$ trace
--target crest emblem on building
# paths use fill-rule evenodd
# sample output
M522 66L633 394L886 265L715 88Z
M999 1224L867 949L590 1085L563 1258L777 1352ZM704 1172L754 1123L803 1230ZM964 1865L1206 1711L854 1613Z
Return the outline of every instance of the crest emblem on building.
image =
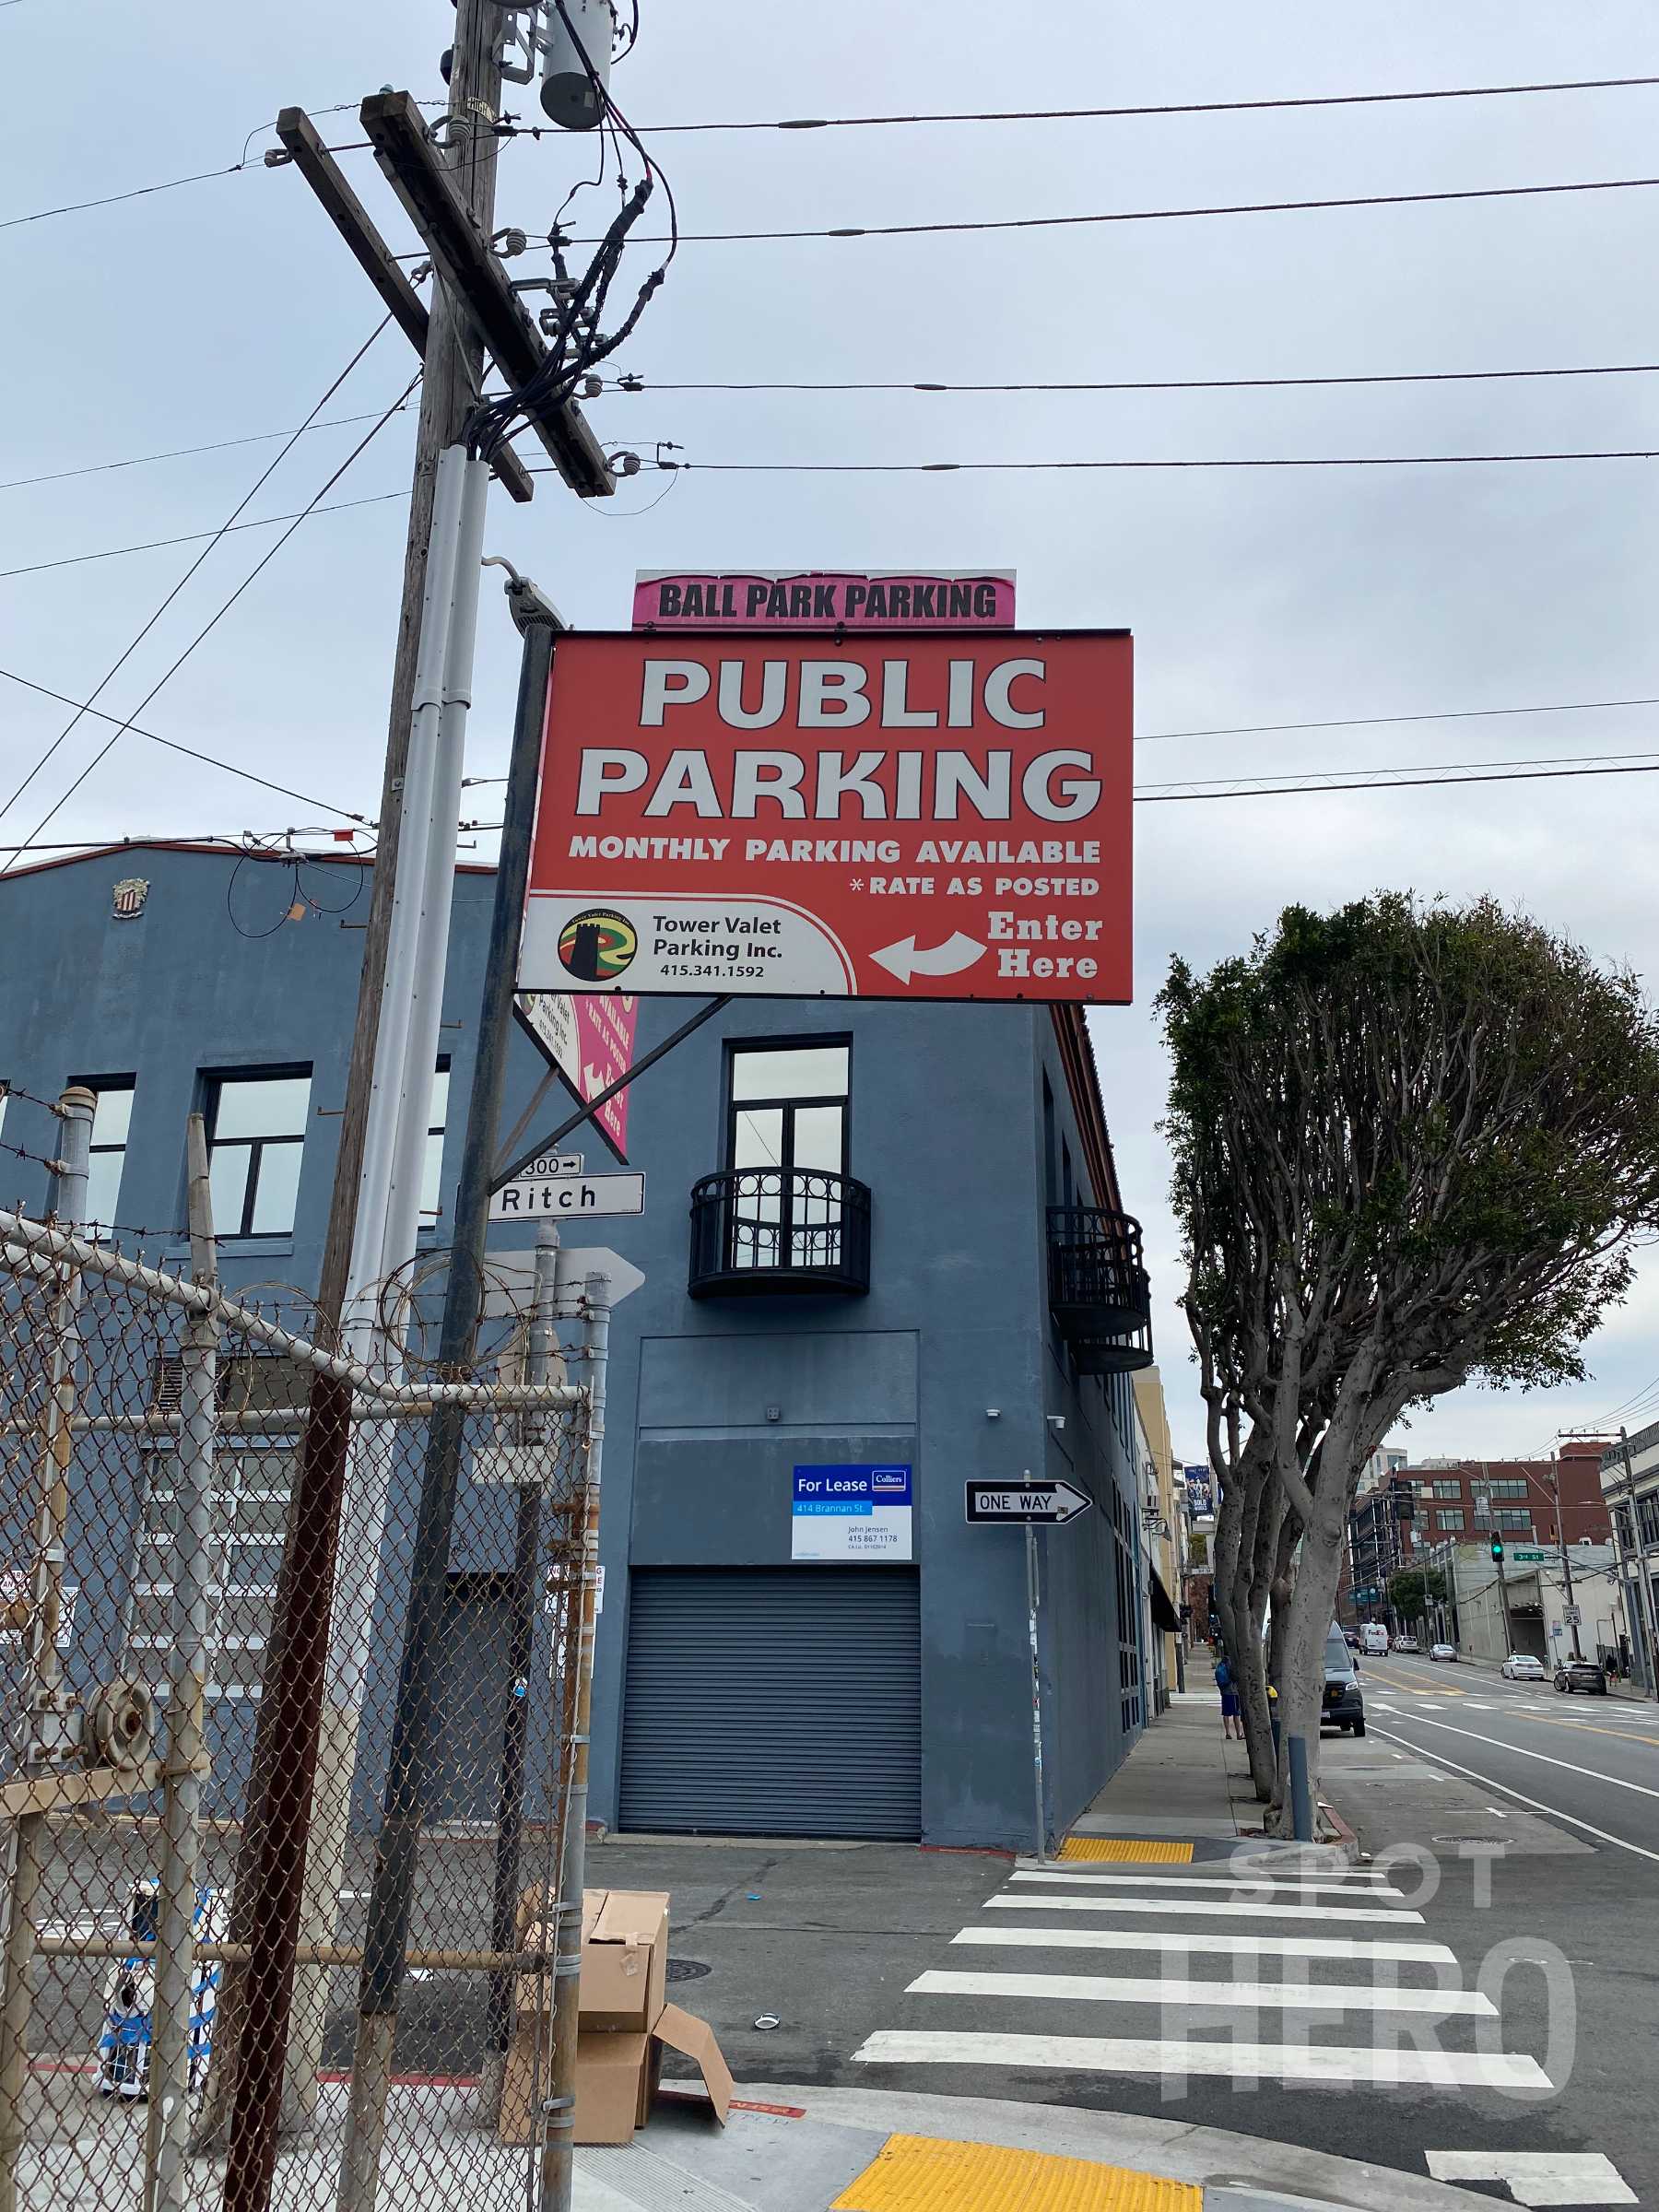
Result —
M117 919L137 918L143 912L150 886L147 880L134 877L116 882L112 891L112 914Z

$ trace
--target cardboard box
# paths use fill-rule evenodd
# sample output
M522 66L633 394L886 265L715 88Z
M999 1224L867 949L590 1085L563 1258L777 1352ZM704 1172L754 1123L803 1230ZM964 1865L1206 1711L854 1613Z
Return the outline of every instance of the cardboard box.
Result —
M681 2007L665 2003L669 1900L666 1894L595 1890L584 1893L576 2085L575 2140L578 2144L625 2145L646 2121L658 2088L664 2051L669 2048L690 2059L700 2071L708 2104L723 2125L729 2112L734 2085L712 2030ZM532 2139L538 2043L544 2080L551 2040L550 2021L540 2007L546 1984L527 1974L518 1980L516 2020L507 2057L500 2120L500 2139L510 2145ZM539 1890L526 1891L520 1911L520 1939L529 1948L546 1903Z

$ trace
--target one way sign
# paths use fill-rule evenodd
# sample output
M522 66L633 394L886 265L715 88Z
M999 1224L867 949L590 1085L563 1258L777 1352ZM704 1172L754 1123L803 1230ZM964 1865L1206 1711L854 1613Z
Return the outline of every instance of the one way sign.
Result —
M1065 1524L1090 1510L1094 1500L1064 1479L1009 1484L969 1480L965 1486L965 1512L969 1524L993 1523L1053 1524Z

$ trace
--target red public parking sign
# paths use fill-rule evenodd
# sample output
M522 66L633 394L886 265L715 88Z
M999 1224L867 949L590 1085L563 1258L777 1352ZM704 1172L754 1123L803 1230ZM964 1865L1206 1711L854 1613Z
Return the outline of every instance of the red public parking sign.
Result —
M1125 1003L1131 998L1132 644L1126 632L893 633L838 642L832 634L564 634L555 649L519 990Z

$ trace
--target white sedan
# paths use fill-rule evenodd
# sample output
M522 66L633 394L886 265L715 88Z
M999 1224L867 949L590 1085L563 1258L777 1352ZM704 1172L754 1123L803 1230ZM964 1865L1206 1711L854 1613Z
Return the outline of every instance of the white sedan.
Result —
M1541 1662L1533 1655L1524 1653L1512 1653L1502 1664L1500 1669L1501 1676L1512 1680L1544 1680L1546 1676L1546 1671Z
M1429 1654L1430 1661L1456 1663L1457 1652L1454 1645L1445 1642L1437 1642L1431 1646Z

